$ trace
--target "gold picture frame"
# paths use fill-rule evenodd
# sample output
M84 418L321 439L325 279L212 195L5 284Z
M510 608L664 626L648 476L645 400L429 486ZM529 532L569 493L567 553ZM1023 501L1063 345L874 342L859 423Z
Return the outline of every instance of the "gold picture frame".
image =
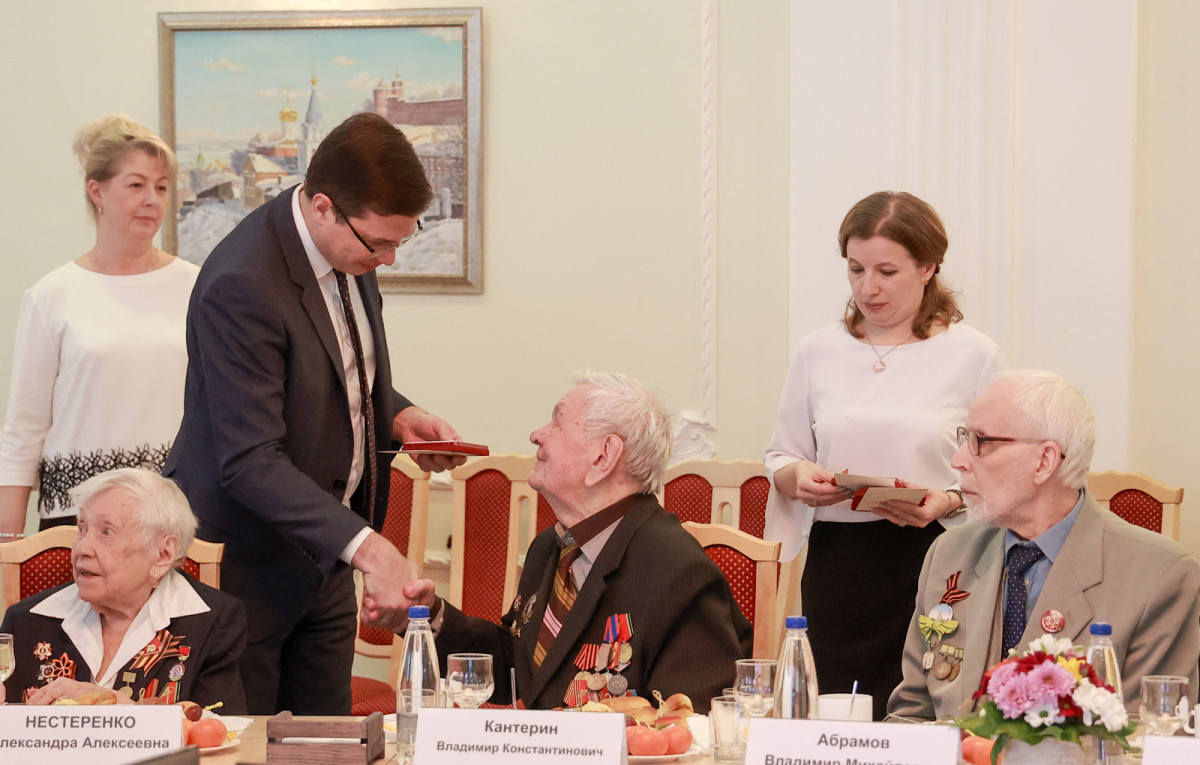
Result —
M201 263L215 244L250 210L302 180L304 167L323 134L353 113L370 110L385 115L410 138L434 187L435 201L422 217L425 232L398 250L395 264L377 269L382 292L482 294L481 199L481 8L448 8L386 11L159 13L159 32L162 136L177 152L181 168L163 228L163 247L189 261Z

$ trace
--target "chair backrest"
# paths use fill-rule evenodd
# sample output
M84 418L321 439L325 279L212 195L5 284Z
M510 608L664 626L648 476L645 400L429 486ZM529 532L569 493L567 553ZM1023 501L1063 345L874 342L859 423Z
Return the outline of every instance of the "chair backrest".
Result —
M532 455L495 455L474 460L452 471L454 513L452 537L451 580L449 600L467 614L498 622L515 595L519 577L518 557L535 534L554 521L549 507L529 485L527 479L537 460Z
M0 591L3 599L2 610L22 599L72 580L70 550L77 532L76 526L58 526L38 532L23 539L0 544ZM195 539L189 549L187 557L180 568L209 586L220 587L220 562L223 556L224 544Z
M1099 503L1130 523L1164 534L1178 541L1180 537L1180 518L1184 489L1171 487L1142 474L1107 471L1088 474L1088 493Z
M780 635L777 596L777 585L781 544L777 542L768 542L728 525L684 522L683 526L697 541L726 577L740 609L754 627L754 658L775 658Z
M429 507L430 474L420 469L408 455L397 455L391 465L388 509L381 534L416 565L419 575L423 575ZM358 654L374 658L391 658L389 677L395 678L399 667L399 648L403 638L386 629L369 626L359 622L355 648ZM361 580L356 577L358 600L360 606L362 594Z
M697 459L681 462L668 468L665 478L665 485L660 499L664 509L678 516L681 520L702 523L724 523L761 538L764 530L766 505L769 484L762 461L740 460Z

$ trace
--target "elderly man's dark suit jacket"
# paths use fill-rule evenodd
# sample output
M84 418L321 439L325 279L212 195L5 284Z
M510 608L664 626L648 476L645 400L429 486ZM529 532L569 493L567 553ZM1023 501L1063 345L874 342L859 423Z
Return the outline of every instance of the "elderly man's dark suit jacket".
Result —
M163 472L179 482L201 522L199 537L226 543L222 584L248 602L250 645L287 626L332 571L344 568L337 556L366 523L362 484L348 509L341 504L351 467L353 437L340 351L330 314L295 226L291 206L292 190L254 211L218 245L203 266L191 297L187 322L188 367L183 420ZM374 341L376 372L372 388L378 445L390 444L393 415L409 403L393 389L379 290L373 272L357 278ZM381 528L387 505L389 478L385 460L377 481L374 524Z
M554 577L560 547L553 526L540 533L530 545L518 591L519 602L502 619L500 625L467 615L448 604L436 642L444 673L446 656L453 652L480 651L495 655L496 690L491 700L496 703L510 703L509 666L516 667L518 695L530 709L563 706L564 693L571 679L581 670L574 663L583 645L604 643L605 621L613 614L628 614L633 628L631 665L622 672L637 695L687 693L698 711L706 711L712 698L733 682L735 660L751 656L753 631L738 607L722 573L693 538L683 530L677 517L662 510L653 496L643 495L618 525L600 553L543 664L535 670L532 657ZM521 628L519 639L510 635L514 619ZM534 607L526 615L526 605L535 593Z

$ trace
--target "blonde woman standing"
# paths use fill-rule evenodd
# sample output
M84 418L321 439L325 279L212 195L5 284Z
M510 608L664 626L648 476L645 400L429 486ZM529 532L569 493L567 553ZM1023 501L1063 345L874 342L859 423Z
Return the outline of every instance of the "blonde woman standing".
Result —
M184 340L186 308L199 268L155 247L153 240L162 223L177 166L174 152L161 138L125 115L108 115L82 127L73 147L83 169L86 205L97 229L92 249L47 274L24 294L19 311L9 398L0 445L0 542L21 535L31 489L38 488L40 527L74 523L76 514L68 490L94 475L122 466L149 466L160 470L182 416L183 387L187 358Z

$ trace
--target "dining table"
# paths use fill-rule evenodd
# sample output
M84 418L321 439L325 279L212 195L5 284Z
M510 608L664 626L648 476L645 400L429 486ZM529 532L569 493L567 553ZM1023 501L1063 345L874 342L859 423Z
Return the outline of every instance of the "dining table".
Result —
M202 755L200 765L231 765L267 763L266 751L267 741L267 733L266 726L269 716L251 716L252 723L240 733L238 745ZM713 765L714 761L708 752L680 756L676 761L684 765ZM387 741L384 756L373 762L379 765L387 765L398 762L395 742ZM631 765L636 765L638 758L630 758ZM655 762L662 762L661 758L655 758Z

